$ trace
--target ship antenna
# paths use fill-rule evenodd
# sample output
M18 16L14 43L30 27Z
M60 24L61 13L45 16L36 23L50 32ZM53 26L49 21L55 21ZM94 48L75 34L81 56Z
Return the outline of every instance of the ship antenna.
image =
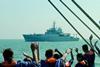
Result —
M48 0L49 2L56 10L65 20L67 22L68 22L69 25L75 30L86 43L90 46L91 46L88 42L78 31L70 22L60 11L50 0Z
M61 0L60 1L71 13L79 20L92 32L100 41L100 37L87 25L86 24L82 19L79 19L81 18L77 16L66 4Z
M88 14L81 8L82 7L78 5L75 1L76 0L72 0L73 3L83 12L94 25L100 30L100 26L93 20L95 19L93 19L88 15L90 14Z

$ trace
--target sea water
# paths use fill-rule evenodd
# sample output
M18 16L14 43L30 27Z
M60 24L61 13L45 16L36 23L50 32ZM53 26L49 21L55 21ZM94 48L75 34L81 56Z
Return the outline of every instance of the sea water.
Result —
M28 42L23 41L25 40L22 40L18 39L20 40L16 39L3 39L1 40L0 41L0 62L4 61L3 60L2 54L3 50L3 49L10 48L14 51L14 59L17 60L23 60L24 58L23 54L25 51L28 55L32 56L30 47L30 43ZM82 40L78 40L80 41L75 41L61 42L39 42L40 57L41 59L45 59L45 51L48 49L55 49L56 48L63 53L67 50L65 49L72 48L73 50L74 56L75 60L74 58L74 62L72 66L73 67L75 67L73 66L77 63L75 50L73 49L78 48L80 53L81 51L82 53L82 48L80 47L84 44L87 44ZM96 54L96 56L95 60L96 58L95 63L96 67L100 67L100 56L99 58ZM70 61L70 55L69 55L66 57L68 61L69 59ZM97 45L99 46L100 49L100 47L99 42ZM97 40L93 40L93 44L95 41Z

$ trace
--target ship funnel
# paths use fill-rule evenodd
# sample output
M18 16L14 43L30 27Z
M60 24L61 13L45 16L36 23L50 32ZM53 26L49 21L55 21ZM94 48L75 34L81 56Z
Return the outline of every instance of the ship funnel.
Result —
M88 26L80 17L76 15L74 11L73 11L61 0L60 1L71 13L79 20L92 32L100 41L100 37Z
M75 0L72 0L73 3L83 12L94 25L100 30L100 26L94 21L95 20L91 18L88 13L85 12L83 8L81 8L81 6L77 4Z

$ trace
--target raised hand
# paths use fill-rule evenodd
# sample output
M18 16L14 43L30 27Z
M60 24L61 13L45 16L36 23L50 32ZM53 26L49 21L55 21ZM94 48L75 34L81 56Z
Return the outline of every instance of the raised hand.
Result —
M75 48L76 53L78 53L78 48Z
M93 38L93 35L91 34L89 38L90 42Z
M31 46L30 46L33 51L36 49L40 48L39 47L37 43L31 43Z
M55 52L59 51L57 50L59 49L55 49Z
M69 47L66 51L67 54L71 53L71 49Z
M98 42L97 40L94 44L95 47Z
M35 43L31 43L31 46L30 47L32 51L35 51Z

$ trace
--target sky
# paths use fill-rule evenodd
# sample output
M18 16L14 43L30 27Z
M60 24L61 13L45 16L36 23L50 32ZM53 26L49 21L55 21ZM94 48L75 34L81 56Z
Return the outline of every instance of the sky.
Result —
M64 33L78 34L71 28L71 27L60 15L50 4L48 1L49 0L0 0L0 39L23 39L23 34L31 34L35 33L39 34L40 33L44 33L47 29L52 27L54 21L55 23L56 21L56 27L61 27ZM85 38L87 38L89 37L91 33L78 19L60 3L59 0L52 0L52 1L59 9L65 16L75 27ZM100 18L100 0L76 0L79 5L96 21L99 26L100 24L99 25ZM100 30L97 29L92 22L88 19L87 18L71 1L72 0L62 0L81 18L95 33L97 33L100 37ZM94 38L96 38L95 35Z

